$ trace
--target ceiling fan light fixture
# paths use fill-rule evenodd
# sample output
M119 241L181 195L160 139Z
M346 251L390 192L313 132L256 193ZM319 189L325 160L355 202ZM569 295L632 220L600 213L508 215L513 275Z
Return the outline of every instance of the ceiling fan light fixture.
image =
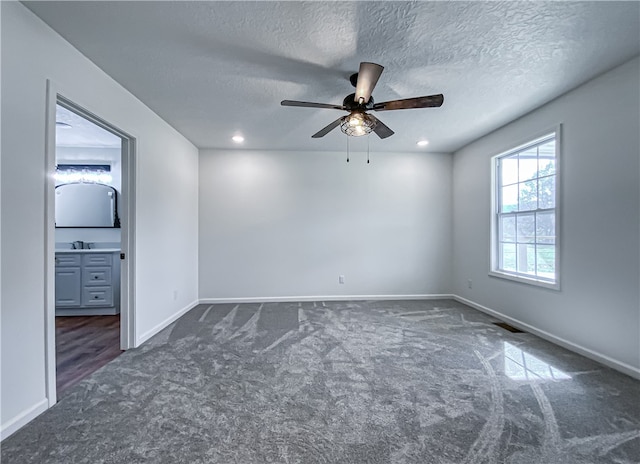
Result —
M340 125L342 132L348 136L363 136L371 133L374 129L377 121L372 117L365 113L357 111L355 111L344 117Z

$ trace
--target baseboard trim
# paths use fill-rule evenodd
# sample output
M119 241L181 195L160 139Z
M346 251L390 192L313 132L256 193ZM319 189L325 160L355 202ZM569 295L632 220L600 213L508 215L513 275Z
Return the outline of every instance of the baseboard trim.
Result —
M289 296L267 297L245 297L223 298L202 298L199 300L200 304L242 303L288 302L329 301L348 301L389 300L422 300L445 299L452 299L454 295L448 294L405 294L401 295L334 295L312 296Z
M23 411L2 425L0 429L0 441L5 439L48 409L48 399L44 398L29 408Z
M136 338L135 347L138 347L152 337L162 330L185 314L199 304L199 300L195 300L152 328Z
M457 301L487 314L491 315L520 329L540 337L562 347L596 361L632 377L640 380L640 369L614 359L608 356L577 344L530 325L500 312L457 295L453 295L453 299Z

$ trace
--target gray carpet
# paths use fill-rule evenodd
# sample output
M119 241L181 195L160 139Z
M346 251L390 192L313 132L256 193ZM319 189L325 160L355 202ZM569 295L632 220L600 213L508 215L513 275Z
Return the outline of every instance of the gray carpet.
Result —
M340 463L510 463L519 464L636 463L640 461L640 382L525 333L511 333L492 324L494 320L457 302L445 301L325 302L198 306L140 348L125 353L75 387L71 393L55 406L2 443L2 464L25 463L281 463L285 464Z

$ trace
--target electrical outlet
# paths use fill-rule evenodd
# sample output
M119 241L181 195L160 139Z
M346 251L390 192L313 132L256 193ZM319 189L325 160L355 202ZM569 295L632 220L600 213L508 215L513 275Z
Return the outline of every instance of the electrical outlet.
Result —
M343 275L339 275L339 284L344 284L345 282L345 276Z
M468 288L471 289L472 289L472 280L470 279L468 279L467 284L468 284Z
M173 293L173 299L176 300L177 300L178 295L178 291L176 290L174 290Z

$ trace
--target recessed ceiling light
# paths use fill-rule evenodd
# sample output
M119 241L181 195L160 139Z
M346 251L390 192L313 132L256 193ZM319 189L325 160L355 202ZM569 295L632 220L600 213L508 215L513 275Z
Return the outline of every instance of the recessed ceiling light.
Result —
M232 137L232 140L236 143L242 143L244 141L244 137L240 135L236 135Z
M423 147L428 145L429 144L428 140L421 140L417 142L417 145Z

